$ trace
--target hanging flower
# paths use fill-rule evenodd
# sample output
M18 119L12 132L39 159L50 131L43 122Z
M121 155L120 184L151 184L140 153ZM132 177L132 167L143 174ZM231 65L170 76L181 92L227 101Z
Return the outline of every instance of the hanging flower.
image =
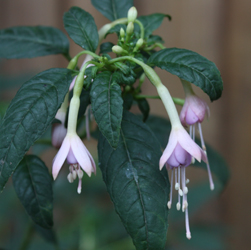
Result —
M188 210L188 205L187 196L188 190L187 185L186 187L187 182L185 174L186 167L190 165L193 157L199 161L203 160L203 161L207 162L207 158L204 152L191 138L181 125L172 128L170 135L168 144L161 157L159 162L160 170L162 169L165 164L166 168L172 171L171 178L171 184L170 199L167 204L167 205L170 210L172 202L173 182L173 169L175 169L175 189L178 190L178 202L176 205L177 210L180 210L181 206L180 197L183 196L182 205L182 211L185 212L186 230L186 235L189 240L191 238L191 234L189 225Z
M81 186L83 174L83 171L87 173L89 177L93 171L96 175L96 168L95 163L91 155L87 149L84 144L76 133L68 133L65 138L60 149L54 159L52 169L52 174L55 181L59 172L65 160L67 159L67 161L70 166L70 172L67 178L69 182L73 182L77 177L79 178L78 193L81 193Z

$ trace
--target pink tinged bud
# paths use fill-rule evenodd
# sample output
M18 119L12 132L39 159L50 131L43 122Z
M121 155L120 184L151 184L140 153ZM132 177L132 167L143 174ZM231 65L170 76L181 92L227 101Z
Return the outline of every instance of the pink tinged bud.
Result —
M67 160L71 165L78 164L90 177L92 172L96 173L96 166L94 161L91 155L77 134L67 134L63 142L61 147L58 152L53 161L52 172L53 178L56 179L59 172L63 164L67 157Z
M192 125L196 123L201 123L204 119L206 114L208 117L210 113L209 108L206 102L195 95L188 95L185 100L185 102L180 113L180 118L181 122L184 126L188 125Z
M67 133L67 130L64 125L66 116L66 113L64 111L60 110L57 113L55 118L61 121L61 123L54 123L52 126L52 145L56 148L60 148L65 137Z

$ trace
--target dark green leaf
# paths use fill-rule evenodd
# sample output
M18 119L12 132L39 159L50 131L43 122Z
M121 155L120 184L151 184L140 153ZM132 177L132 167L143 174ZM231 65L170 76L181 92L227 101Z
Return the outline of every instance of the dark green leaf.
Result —
M91 105L94 116L97 123L100 131L105 137L109 142L113 148L116 148L119 140L120 129L122 117L123 109L123 100L121 96L121 88L116 82L111 72L106 71L97 75L92 84L90 93L91 97Z
M163 39L161 39L163 38L157 35L150 35L148 39L147 40L147 44L150 45L154 44L155 43L164 43Z
M108 33L105 34L105 38L108 34L111 34L116 33L119 38L120 34L120 29L123 28L125 32L127 27L125 24L118 24L116 25L106 32Z
M99 159L101 171L109 193L117 211L126 229L132 238L137 250L163 250L165 245L168 222L167 223L168 210L166 205L169 195L169 190L170 186L166 169L159 171L159 159L161 155L160 145L151 131L138 117L127 111L125 111L123 115L120 140L117 149L113 150L105 138L101 136L98 145Z
M221 187L221 188L225 187L229 179L230 175L228 167L225 161L222 156L219 155L212 147L207 144L206 145L208 158L210 165L211 170L217 178L220 183ZM150 116L147 121L146 123L151 129L152 130L159 141L163 149L164 148L165 148L168 142L169 135L171 131L171 125L169 121L163 118L155 116ZM206 164L203 162L199 163L197 160L194 164L194 166L199 167L206 169L207 169ZM200 144L200 140L196 138L196 142L199 146ZM208 188L209 190L209 185Z
M164 18L166 17L170 20L171 20L171 16L169 15L159 13L155 13L155 14L148 15L146 16L142 16L138 17L138 20L143 24L145 31L145 37L147 37L152 34L152 32L158 28L161 24ZM135 28L136 32L140 30L138 25L136 23Z
M95 52L96 49L98 45L99 39L97 28L95 22L93 18L89 13L78 7L72 7L69 11L64 14L64 26L67 32L74 42L79 45L83 48L90 51Z
M68 54L69 47L69 43L67 37L58 29L52 27L40 26L33 27L25 26L18 27L14 27L0 30L0 58L6 58L10 59L15 58L31 58L35 57L48 55L53 54Z
M99 54L107 53L112 52L112 46L113 48L114 44L110 42L104 42L106 43L102 43L100 46L100 50Z
M127 110L130 110L133 103L133 95L131 93L125 92L127 93L124 93L122 97L123 97L123 108Z
M0 191L2 191L8 179L32 144L41 137L53 120L57 111L61 105L68 90L72 80L71 71L67 69L59 69L51 69L40 73L25 83L22 86L12 101L2 121L0 129Z
M120 18L127 17L127 13L129 9L129 8L133 6L133 0L102 0L102 2L98 0L91 0L92 3L95 8L99 11L106 17L111 21L113 21Z
M223 88L223 84L220 73L215 64L204 57L192 51L184 49L172 48L164 49L152 54L148 61L149 64L157 66L173 74L178 76L180 78L192 83L201 88L204 92L208 94L211 100L212 101L217 99L221 96Z
M41 227L37 225L36 226L36 230L44 239L45 240L48 242L55 244L57 244L57 238L55 233L53 229L46 229Z
M143 121L144 123L147 119L150 111L150 107L148 101L144 98L140 99L137 100L138 106L143 115Z
M31 217L34 222L40 226L48 229L53 226L53 204L52 179L45 164L41 159L34 155L29 155L24 157L17 167L13 175L13 184L18 197L25 208L27 212Z

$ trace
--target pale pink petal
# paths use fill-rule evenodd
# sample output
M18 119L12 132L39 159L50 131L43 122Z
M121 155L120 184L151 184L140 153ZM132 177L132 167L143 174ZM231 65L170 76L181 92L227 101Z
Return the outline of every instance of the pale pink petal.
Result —
M69 165L76 164L78 163L77 159L75 157L71 147L70 148L70 149L67 156L67 161Z
M180 163L175 156L175 150L174 150L170 157L168 159L166 163L171 166L173 167L177 167L181 164Z
M73 153L82 169L89 175L87 176L91 176L92 169L92 165L90 159L88 155L87 150L84 145L80 138L77 135L71 138L71 146Z
M201 153L201 149L191 138L184 128L180 128L178 132L177 133L177 139L182 148L184 149L192 156L200 162L201 160L202 155Z
M92 156L88 150L86 148L86 151L90 159L92 166L93 170L92 168L92 173L93 171L96 176L96 167L95 162Z
M186 115L186 122L188 125L192 125L198 122L199 119L196 113L190 108L188 108Z
M56 155L53 160L52 173L54 180L56 179L59 172L67 156L70 149L70 141L68 136L66 136L63 142L61 147Z
M171 131L168 143L161 157L159 162L159 166L160 170L162 169L164 165L167 161L171 155L177 144L177 138L173 132L173 130L171 130Z

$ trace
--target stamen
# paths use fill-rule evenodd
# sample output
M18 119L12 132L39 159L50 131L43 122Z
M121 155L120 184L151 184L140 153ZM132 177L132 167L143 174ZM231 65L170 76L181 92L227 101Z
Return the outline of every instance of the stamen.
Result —
M178 190L179 188L179 184L177 180L177 168L175 168L175 190Z
M202 124L198 123L198 127L201 141L201 143L203 150L207 157L207 153L205 143L203 137L201 125ZM210 189L213 190L214 190L214 184L211 172L209 162L207 158L207 168L209 180L210 185Z
M180 196L183 196L183 192L180 188L179 191L178 191Z
M186 207L185 214L185 219L186 231L186 235L187 239L191 239L191 235L189 223L188 209Z
M180 202L177 202L176 207L176 208L179 212L181 206Z
M76 170L73 170L72 172L73 180L75 180L77 176L77 174Z
M67 178L70 184L71 183L73 182L73 177L72 173L69 173L67 176Z
M189 179L186 179L186 184L187 184L191 181Z
M173 169L170 171L172 171L171 178L171 186L170 195L170 199L167 204L168 208L171 209L172 199L173 185Z
M78 194L80 194L82 189L82 179L79 179L78 187L77 190Z
M188 190L186 186L186 180L185 173L186 169L184 166L181 170L181 175L182 187L184 195L183 194L182 209L183 213L188 206L187 200L187 196L185 192L186 190L188 193Z

